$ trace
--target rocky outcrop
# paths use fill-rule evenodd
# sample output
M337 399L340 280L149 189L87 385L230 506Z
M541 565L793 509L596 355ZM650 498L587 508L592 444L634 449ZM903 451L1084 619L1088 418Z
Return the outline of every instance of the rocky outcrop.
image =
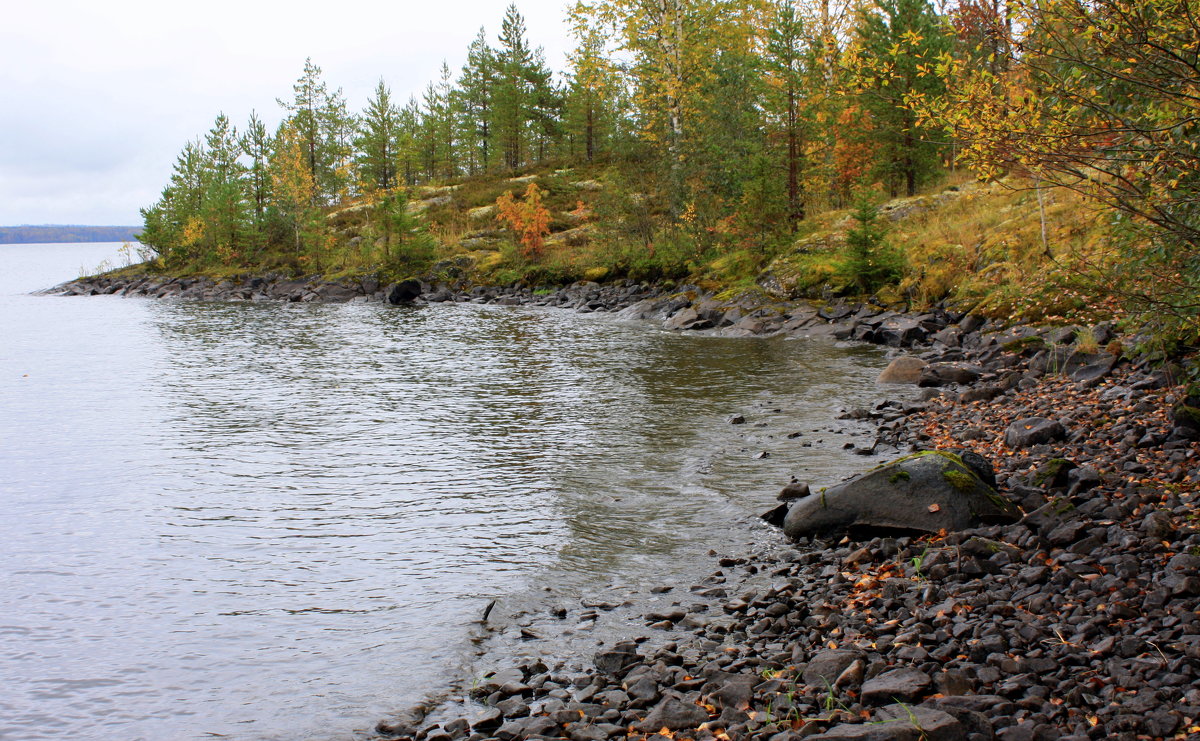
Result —
M961 458L953 453L931 451L899 459L845 482L814 493L792 503L784 523L784 531L789 537L796 538L834 531L897 531L902 533L956 531L990 522L1012 521L1018 510L991 487Z

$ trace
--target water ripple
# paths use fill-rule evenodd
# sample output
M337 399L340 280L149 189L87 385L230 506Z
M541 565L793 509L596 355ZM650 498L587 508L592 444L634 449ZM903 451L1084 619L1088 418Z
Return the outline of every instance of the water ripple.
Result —
M604 318L544 310L458 305L411 310L367 305L266 305L15 297L0 290L0 312L9 346L0 358L0 448L4 598L0 606L0 738L203 738L215 733L241 739L347 738L435 686L466 644L467 628L490 598L550 586L557 594L584 593L608 582L663 579L733 536L793 473L817 481L855 465L846 453L816 455L784 437L787 431L828 424L834 406L873 397L878 351L789 342L726 340L676 335ZM726 425L735 411L766 427Z

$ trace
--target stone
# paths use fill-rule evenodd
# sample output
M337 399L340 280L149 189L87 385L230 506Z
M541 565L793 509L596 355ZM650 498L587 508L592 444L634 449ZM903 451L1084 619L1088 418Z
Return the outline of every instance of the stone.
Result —
M497 708L487 708L474 719L471 723L471 729L480 732L486 732L495 730L502 726L504 721L502 711Z
M956 531L983 524L1015 521L1018 513L1014 505L996 492L956 455L938 451L928 451L888 463L848 481L811 494L807 497L793 502L784 523L785 534L794 539L811 534L854 529L936 533L940 530Z
M419 281L410 279L392 284L385 290L385 299L387 303L394 305L410 303L422 295L422 287Z
M893 347L906 347L922 341L928 336L928 330L916 319L904 317L897 317L883 322L875 332L876 341Z
M911 726L905 727L900 724L846 724L838 725L823 733L806 737L811 741L826 739L839 739L843 741L919 741L920 737L919 731Z
M980 401L990 401L1001 395L1004 391L999 386L992 384L985 384L964 390L959 396L959 402L963 404Z
M910 356L902 356L894 359L881 373L878 379L878 383L885 384L917 384L921 376L922 371L929 365L922 359Z
M918 386L925 387L938 387L953 384L970 385L977 381L982 374L982 370L976 366L955 362L943 362L928 365L921 372L917 382Z
M532 737L552 735L557 736L558 723L547 717L529 717L508 721L496 731L497 738L524 739Z
M875 716L875 721L887 724L907 725L917 732L921 741L962 741L966 736L966 730L957 718L946 712L928 707L894 704L879 709Z
M619 674L631 666L639 662L641 658L636 649L636 644L629 641L624 641L615 645L613 649L597 653L594 658L594 663L597 669L603 673L612 675Z
M1060 422L1040 417L1032 417L1015 421L1008 426L1005 435L1005 443L1011 448L1022 448L1066 439L1066 430Z
M913 702L924 694L933 682L928 675L918 670L909 668L900 668L891 670L865 682L862 687L860 698L864 704L878 704L882 702Z
M644 720L636 725L636 729L648 733L654 733L664 728L673 731L693 729L709 720L709 714L705 709L693 703L687 703L676 697L668 697L655 707Z
M787 485L777 496L777 500L783 502L789 502L809 496L811 492L809 484L801 482L794 482Z
M664 324L664 328L671 330L691 330L706 329L712 327L712 321L707 319L703 319L695 308L691 307L687 307L677 312Z
M827 649L819 652L809 661L802 673L802 678L806 685L822 688L833 686L841 674L845 671L857 660L863 656L861 652L852 650L840 649Z
M731 674L722 672L710 679L701 692L707 695L718 709L731 708L744 710L748 708L753 697L757 677L753 676Z
M1117 356L1108 356L1108 357L1081 367L1071 373L1071 379L1089 386L1094 385L1111 374L1118 360Z
M343 303L351 300L360 295L358 291L353 288L343 285L335 283L324 283L316 286L315 291L322 300L331 303Z

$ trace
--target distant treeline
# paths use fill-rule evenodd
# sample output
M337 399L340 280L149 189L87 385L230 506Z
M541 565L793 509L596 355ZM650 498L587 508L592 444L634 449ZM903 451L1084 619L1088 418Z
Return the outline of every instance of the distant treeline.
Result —
M46 225L42 226L20 226L0 227L0 244L37 243L70 243L135 241L135 235L143 230L141 226L94 226L72 225Z

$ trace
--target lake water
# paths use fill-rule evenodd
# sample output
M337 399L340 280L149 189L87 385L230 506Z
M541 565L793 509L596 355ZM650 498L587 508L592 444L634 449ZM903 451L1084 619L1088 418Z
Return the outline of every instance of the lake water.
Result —
M545 309L449 305L413 309L373 305L234 304L27 295L115 257L118 245L3 245L0 256L0 739L349 739L445 683L467 649L470 628L489 599L518 600L549 586L557 596L584 595L607 584L681 581L705 566L705 551L776 535L752 523L791 475L823 483L864 464L831 433L788 439L785 433L831 426L836 408L876 401L881 351L815 342L687 336L600 316ZM747 415L747 425L727 424L734 412Z

